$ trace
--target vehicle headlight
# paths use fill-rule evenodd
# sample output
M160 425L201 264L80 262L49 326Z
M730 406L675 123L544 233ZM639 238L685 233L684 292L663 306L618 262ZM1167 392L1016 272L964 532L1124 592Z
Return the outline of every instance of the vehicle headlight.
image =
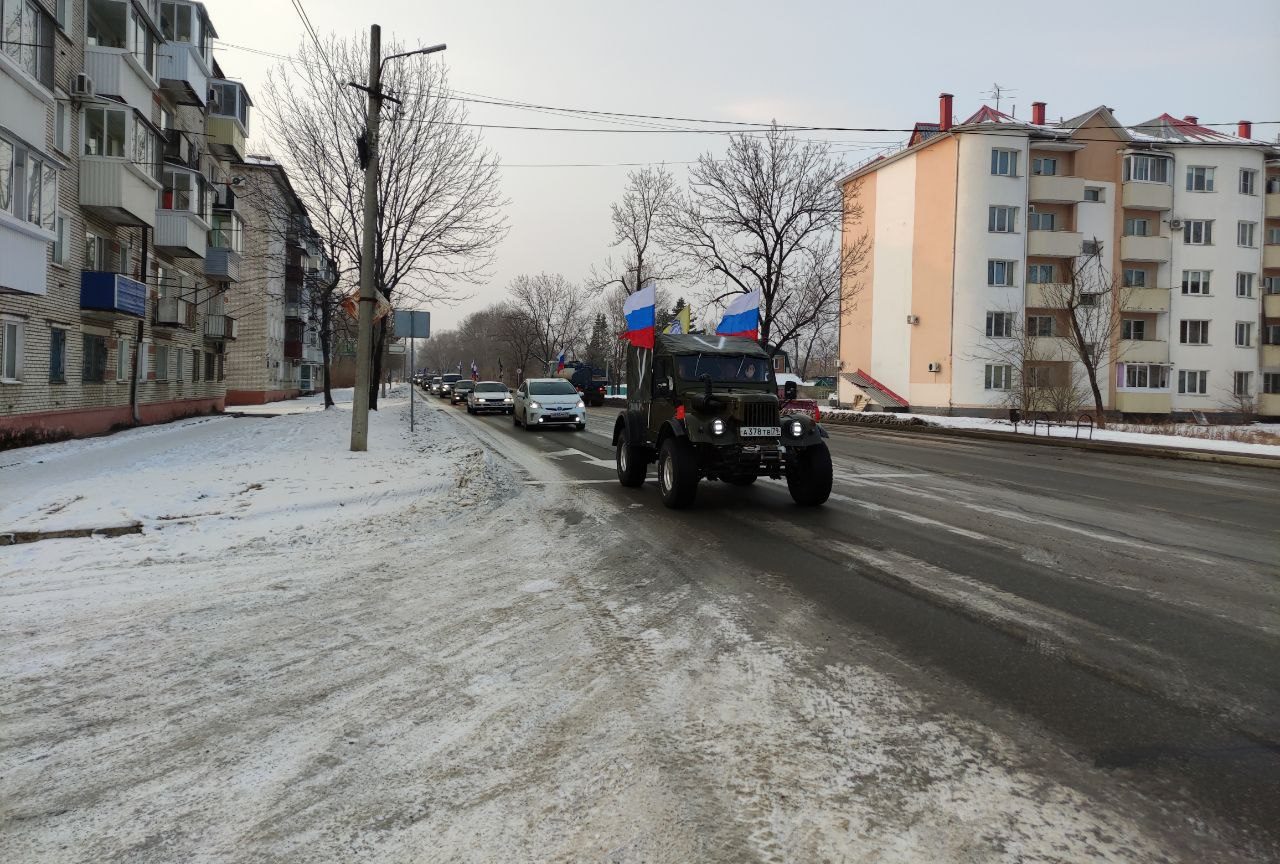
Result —
M794 420L790 422L789 427L790 434L794 437L800 437L803 433L803 424L798 420Z
M584 402L580 399L577 403L576 407L579 408L584 408L586 407Z
M725 432L726 426L722 418L715 418L711 423L711 430L714 435L721 435Z
M541 409L542 406L537 401L531 401L528 405L529 408L536 409Z
M512 403L513 401L513 397L509 396L508 396L504 398L504 402L507 403Z

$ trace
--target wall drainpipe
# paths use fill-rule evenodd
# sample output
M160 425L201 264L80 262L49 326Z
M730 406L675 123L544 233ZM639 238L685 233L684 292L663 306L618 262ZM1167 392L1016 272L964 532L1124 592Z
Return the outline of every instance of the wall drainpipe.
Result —
M146 313L148 290L146 286L146 275L149 262L147 252L149 240L148 229L145 225L141 227L142 239L140 257L140 273L144 287L144 310L142 318L137 322L137 330L133 358L130 385L130 403L132 418L134 425L141 425L140 408L138 401L138 394L139 376L143 347L144 328Z

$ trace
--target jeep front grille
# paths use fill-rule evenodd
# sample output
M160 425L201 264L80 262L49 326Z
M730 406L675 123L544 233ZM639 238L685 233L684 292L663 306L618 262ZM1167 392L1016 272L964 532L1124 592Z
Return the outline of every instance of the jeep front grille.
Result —
M777 404L772 402L750 402L743 405L743 421L742 425L752 427L775 427L780 425L778 409Z

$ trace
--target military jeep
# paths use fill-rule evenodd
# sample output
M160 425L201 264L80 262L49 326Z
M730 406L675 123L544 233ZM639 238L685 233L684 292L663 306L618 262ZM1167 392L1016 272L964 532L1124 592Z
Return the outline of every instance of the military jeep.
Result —
M644 483L648 465L657 462L659 488L666 507L685 508L694 501L698 482L704 478L744 487L765 476L785 480L796 504L812 507L826 502L832 489L832 461L825 440L828 434L807 414L782 412L769 356L758 343L745 338L699 334L679 335L658 334L653 351L632 347L628 353L628 405L616 420L613 435L619 481L623 486L638 487ZM793 395L794 383L787 384L787 395Z

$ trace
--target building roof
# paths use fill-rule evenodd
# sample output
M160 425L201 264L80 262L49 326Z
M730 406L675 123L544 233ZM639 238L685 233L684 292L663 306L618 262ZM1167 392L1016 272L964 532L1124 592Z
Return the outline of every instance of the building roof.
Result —
M1255 145L1263 143L1205 127L1187 118L1176 118L1166 112L1160 116L1131 128L1130 132L1142 140L1159 141L1169 143L1187 143L1234 144Z
M990 106L984 105L970 117L958 125L963 126L974 125L984 123L995 123L1004 124L1027 125L1009 115L992 108Z
M922 122L917 122L914 126L913 130L907 144L908 147L929 139L941 134L940 124L936 123Z

